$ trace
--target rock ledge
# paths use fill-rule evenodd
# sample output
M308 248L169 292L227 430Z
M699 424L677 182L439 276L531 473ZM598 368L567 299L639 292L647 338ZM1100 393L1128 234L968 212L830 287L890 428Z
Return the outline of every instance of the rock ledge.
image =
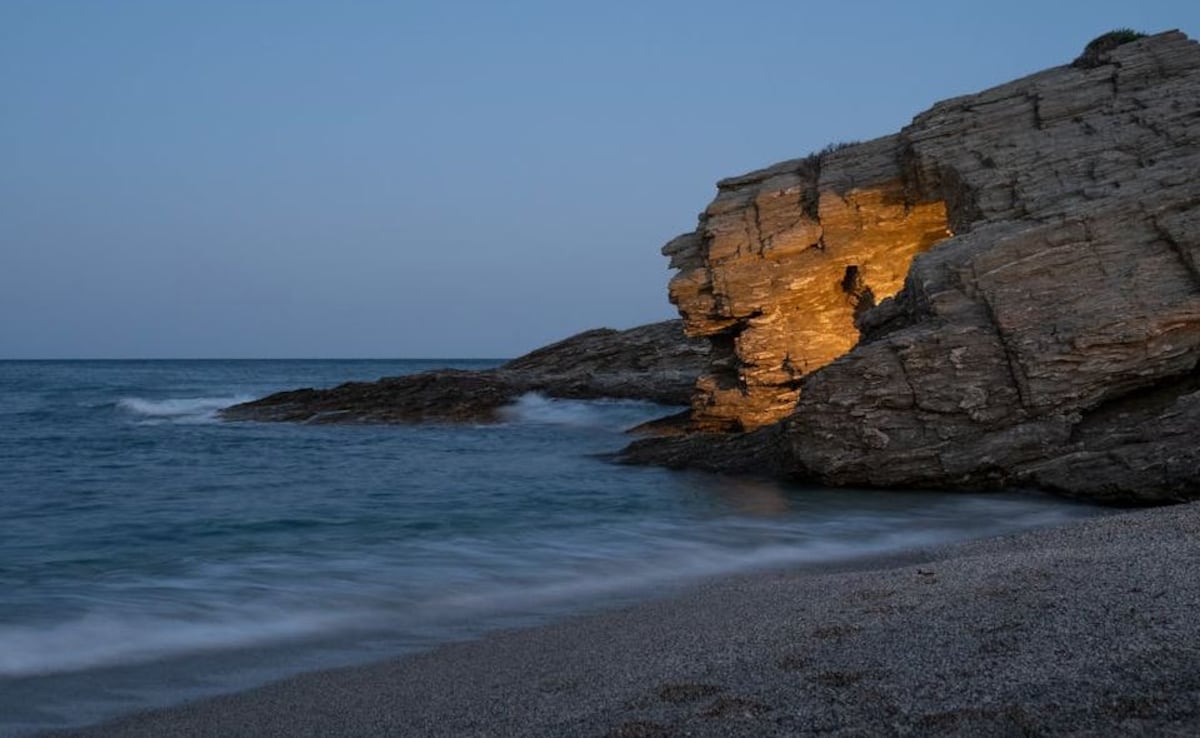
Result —
M623 331L598 328L544 347L489 371L439 370L383 379L373 382L352 382L328 389L302 389L278 393L222 410L223 419L278 422L383 424L433 422L462 423L488 423L500 420L499 410L525 393L537 391L552 397L585 399L606 397L636 399L676 405L685 405L709 350L706 341L684 337L679 320L651 324Z

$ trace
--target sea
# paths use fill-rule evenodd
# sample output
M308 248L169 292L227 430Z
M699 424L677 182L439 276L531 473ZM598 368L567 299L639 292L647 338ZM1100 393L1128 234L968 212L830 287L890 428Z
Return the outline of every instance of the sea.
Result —
M575 401L525 395L495 425L349 426L224 422L217 415L222 407L284 389L328 386L443 367L483 369L499 363L485 360L202 360L194 361L0 361L0 736L14 736L93 723L119 715L248 688L303 672L388 658L505 628L525 626L674 593L707 577L872 555L1062 523L1102 511L1033 493L975 494L824 489L612 463L610 456L630 440L627 428L676 409L635 401Z

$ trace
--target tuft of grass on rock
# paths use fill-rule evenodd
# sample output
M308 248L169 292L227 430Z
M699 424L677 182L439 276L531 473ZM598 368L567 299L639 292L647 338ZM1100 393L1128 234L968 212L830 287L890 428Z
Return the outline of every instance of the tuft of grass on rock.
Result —
M1127 28L1119 28L1104 34L1094 39L1087 44L1082 54L1072 62L1072 66L1084 69L1091 69L1107 63L1109 53L1120 46L1146 37L1146 34Z
M814 170L818 171L823 160L829 155L847 148L857 145L860 141L852 141L842 141L830 143L821 149L810 153L804 158L804 162Z
M824 156L857 145L861 141L853 140L849 140L847 141L843 141L833 142L827 145L815 154L818 156Z

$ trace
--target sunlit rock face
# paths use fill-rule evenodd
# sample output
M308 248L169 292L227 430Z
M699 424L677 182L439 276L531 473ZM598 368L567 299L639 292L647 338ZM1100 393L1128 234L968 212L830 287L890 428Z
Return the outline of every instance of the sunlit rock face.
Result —
M945 203L921 197L902 176L900 138L895 136L775 166L718 183L719 194L703 213L697 230L671 241L663 250L680 272L670 284L670 298L681 312L689 335L712 337L710 368L700 379L693 400L693 426L709 430L747 430L774 422L789 414L797 402L801 378L849 351L860 338L854 319L901 288L914 256L949 236Z
M781 422L750 435L697 434L683 439L641 442L628 451L629 460L735 470L768 466L775 473L831 485L973 488L1020 485L1123 503L1200 499L1200 89L1200 45L1174 31L1106 50L1092 64L1056 67L986 91L938 103L895 136L833 152L820 162L794 161L724 183L696 232L666 247L680 273L670 287L690 332L712 337L711 365L698 383L693 412L701 428L751 428L785 414Z

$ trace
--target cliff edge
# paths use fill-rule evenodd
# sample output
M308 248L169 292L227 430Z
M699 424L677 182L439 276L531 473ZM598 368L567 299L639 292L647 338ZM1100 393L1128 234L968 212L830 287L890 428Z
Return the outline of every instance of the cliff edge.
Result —
M1174 30L1122 44L1094 44L1074 64L1050 69L992 89L938 103L895 135L827 151L722 181L696 229L663 247L678 272L669 289L688 334L710 340L710 356L692 395L690 436L639 441L626 450L627 461L741 471L758 470L831 485L964 488L1032 486L1109 502L1148 503L1200 499L1200 44Z

